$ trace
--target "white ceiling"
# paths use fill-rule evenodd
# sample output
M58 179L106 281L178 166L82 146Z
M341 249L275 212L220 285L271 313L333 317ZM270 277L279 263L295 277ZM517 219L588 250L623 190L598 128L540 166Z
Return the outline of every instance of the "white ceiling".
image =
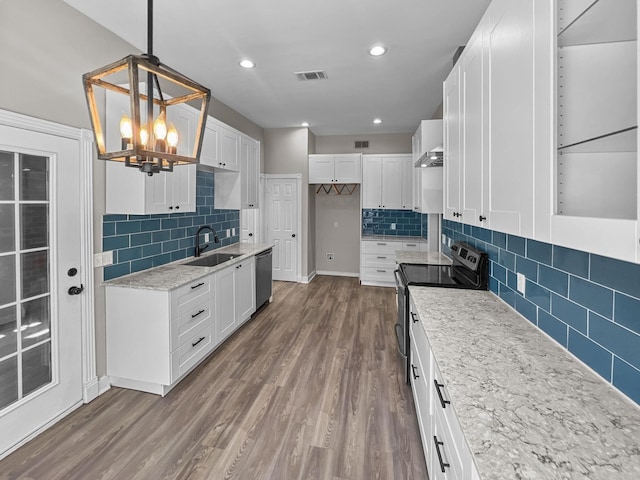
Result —
M154 52L164 63L210 88L216 98L264 128L296 127L306 120L316 135L337 135L377 133L412 133L421 119L430 119L442 100L442 83L451 69L453 55L458 46L466 43L491 0L198 0L154 0ZM64 0L69 4L141 50L146 52L146 0ZM301 82L295 78L294 71L326 70L329 80ZM368 48L378 42L388 46L388 53L381 57L368 56ZM258 66L251 70L242 69L237 63L245 57L253 60ZM376 116L384 121L379 126L371 123Z

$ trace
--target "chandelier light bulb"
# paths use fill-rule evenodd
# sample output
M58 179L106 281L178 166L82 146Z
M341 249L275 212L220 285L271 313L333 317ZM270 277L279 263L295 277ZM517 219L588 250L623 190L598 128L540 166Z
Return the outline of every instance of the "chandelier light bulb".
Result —
M146 128L142 127L140 130L140 140L142 145L146 147L149 139L149 134Z
M131 139L133 136L133 132L131 119L127 115L123 115L120 121L120 132L123 139Z
M168 153L173 153L174 155L177 151L177 146L179 141L179 137L178 132L174 125L171 123L169 130L168 128L167 137Z
M157 140L164 140L167 135L167 128L165 120L166 115L164 110L154 122L153 127L154 135Z

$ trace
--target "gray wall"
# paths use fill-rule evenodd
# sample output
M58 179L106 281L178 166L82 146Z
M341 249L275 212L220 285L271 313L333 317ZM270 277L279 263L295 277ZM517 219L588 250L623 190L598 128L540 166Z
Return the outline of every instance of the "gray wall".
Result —
M302 250L302 260L301 273L303 277L309 276L314 271L315 261L314 241L310 240L310 229L312 232L314 227L310 227L310 205L315 207L315 199L310 193L311 189L308 185L308 152L312 142L309 138L310 131L306 128L283 128L279 129L264 129L264 174L302 174L302 202L300 206L302 215L301 236L299 246Z
M86 17L60 0L0 0L0 63L2 70L0 77L0 108L80 128L91 128L81 81L82 74L138 51L129 44ZM96 290L96 344L98 377L106 374L105 319L104 289L99 285L102 280L102 268L94 271ZM94 247L96 252L102 251L102 216L105 210L105 163L97 160L94 164ZM262 141L262 128L215 99L211 100L210 112L213 116L255 138Z
M361 224L360 201L360 187L351 195L337 195L315 194L315 204L316 254L315 260L317 272L337 272L355 275L359 273L360 259L360 240ZM378 134L370 135L316 136L316 153L367 153L374 154L397 153L411 153L412 146L411 139L412 134ZM369 148L362 150L354 149L354 140L369 140ZM334 253L334 261L327 261L326 253Z

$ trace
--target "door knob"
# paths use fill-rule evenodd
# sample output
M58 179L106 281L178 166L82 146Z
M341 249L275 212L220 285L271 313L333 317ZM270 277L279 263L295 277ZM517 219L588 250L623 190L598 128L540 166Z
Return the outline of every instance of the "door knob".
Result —
M68 294L71 295L79 295L84 289L84 287L81 283L80 287L74 286L70 287L68 290Z
M291 235L293 239L294 238L297 236L294 234Z

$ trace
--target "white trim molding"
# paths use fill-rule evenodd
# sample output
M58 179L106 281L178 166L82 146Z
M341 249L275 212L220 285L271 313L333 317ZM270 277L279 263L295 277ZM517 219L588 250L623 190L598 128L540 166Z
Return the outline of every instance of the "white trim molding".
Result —
M359 276L359 272L350 272L330 271L316 271L315 273L320 276L335 276L350 277L354 277L358 278Z

